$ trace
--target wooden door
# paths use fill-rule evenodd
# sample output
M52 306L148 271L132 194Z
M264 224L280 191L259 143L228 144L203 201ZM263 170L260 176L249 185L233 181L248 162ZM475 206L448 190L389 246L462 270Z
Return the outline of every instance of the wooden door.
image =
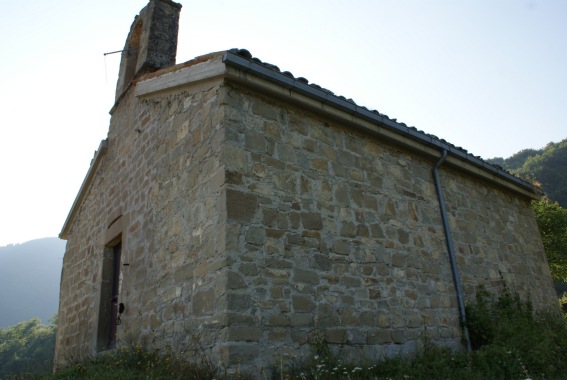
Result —
M112 283L111 306L109 333L108 346L109 349L114 349L116 346L117 326L118 318L118 305L120 285L120 277L121 255L121 245L120 243L113 248L112 276L111 279Z

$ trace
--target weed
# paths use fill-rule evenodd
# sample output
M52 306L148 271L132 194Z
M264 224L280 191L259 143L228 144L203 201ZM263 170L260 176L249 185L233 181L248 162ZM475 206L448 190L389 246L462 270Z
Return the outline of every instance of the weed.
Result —
M534 312L532 305L506 289L498 296L490 294L483 289L479 289L476 299L467 305L467 323L474 349L472 353L454 352L447 348L434 345L425 328L422 335L423 351L413 358L398 357L388 358L372 363L345 363L325 340L322 332L316 330L310 337L312 352L308 359L286 363L282 354L272 371L262 371L251 377L264 378L271 372L274 379L284 380L385 379L453 379L466 380L499 379L565 379L567 371L567 325L564 317L556 310ZM240 379L247 378L239 369L231 373L215 367L202 348L197 345L194 351L189 350L190 357L181 355L171 350L151 353L138 346L115 350L106 355L97 356L90 364L79 364L53 375L35 376L34 379L64 380L69 379ZM188 360L200 363L189 365Z

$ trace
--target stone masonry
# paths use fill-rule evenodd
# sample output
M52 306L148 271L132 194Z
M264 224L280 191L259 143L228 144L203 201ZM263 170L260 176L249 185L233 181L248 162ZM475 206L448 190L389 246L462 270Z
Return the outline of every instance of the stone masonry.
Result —
M258 371L280 361L307 356L317 334L346 358L375 358L420 350L425 329L432 342L461 350L461 331L456 294L432 171L442 152L433 144L425 144L383 124L319 100L317 90L294 91L281 85L290 78L236 51L213 53L125 81L121 77L117 86L124 88L114 107L107 139L101 144L60 236L68 240L63 266L55 362L59 368L107 350L108 286L113 247L121 246L117 300L125 306L115 333L118 347L141 344L147 351L173 349L182 356L198 346L217 364ZM541 308L556 305L551 277L529 201L539 196L533 187L461 157L447 146L451 153L439 170L465 299L471 299L480 285L496 292L506 286ZM169 1L151 0L152 7ZM231 62L248 64L246 70Z
M458 347L461 336L455 294L431 171L434 162L416 156L328 119L254 95L242 88L232 88L228 95L225 156L227 199L227 249L233 286L229 293L243 306L233 311L239 316L228 329L235 358L246 352L250 361L262 355L274 358L284 352L295 353L301 350L315 329L322 332L327 342L338 345L348 356L373 358L417 349L426 326L429 337L438 343ZM480 284L493 291L501 291L504 284L532 299L537 306L550 305L554 299L546 263L529 202L453 170L445 170L442 176L447 195L447 206L465 294L470 298ZM246 334L238 333L250 325L258 326Z

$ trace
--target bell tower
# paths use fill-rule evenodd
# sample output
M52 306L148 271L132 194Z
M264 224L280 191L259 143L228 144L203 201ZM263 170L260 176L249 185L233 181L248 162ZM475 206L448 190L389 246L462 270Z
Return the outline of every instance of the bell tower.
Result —
M117 83L115 100L119 99L132 80L146 73L152 72L175 64L179 21L179 15L182 5L169 0L150 0L135 18L127 38L121 57L120 69Z

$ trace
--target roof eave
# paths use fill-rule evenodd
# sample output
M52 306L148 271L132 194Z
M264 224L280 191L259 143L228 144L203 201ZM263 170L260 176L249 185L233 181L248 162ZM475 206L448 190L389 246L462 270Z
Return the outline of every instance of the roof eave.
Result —
M67 240L73 222L79 210L79 208L85 197L88 190L89 189L95 174L107 149L107 139L101 141L99 147L92 160L88 171L85 177L78 193L75 199L61 231L59 235L59 239Z
M510 185L508 187L532 199L540 199L542 195L542 190L528 182L492 165L478 157L471 154L464 150L433 136L424 133L379 113L357 105L353 102L338 96L327 90L310 85L296 78L291 77L248 59L232 51L227 51L223 56L222 60L224 64L242 71L246 74L251 74L264 80L282 87L290 94L300 94L321 104L341 111L357 119L367 121L399 136L404 140L407 139L426 147L432 148L437 151L433 156L440 156L441 150L446 150L449 158L447 162L454 166L464 166L459 163L465 163L473 167L466 171L493 181L497 179L501 185L503 180ZM249 77L243 78L233 74L232 78L240 82L250 82ZM226 76L230 76L229 71Z

